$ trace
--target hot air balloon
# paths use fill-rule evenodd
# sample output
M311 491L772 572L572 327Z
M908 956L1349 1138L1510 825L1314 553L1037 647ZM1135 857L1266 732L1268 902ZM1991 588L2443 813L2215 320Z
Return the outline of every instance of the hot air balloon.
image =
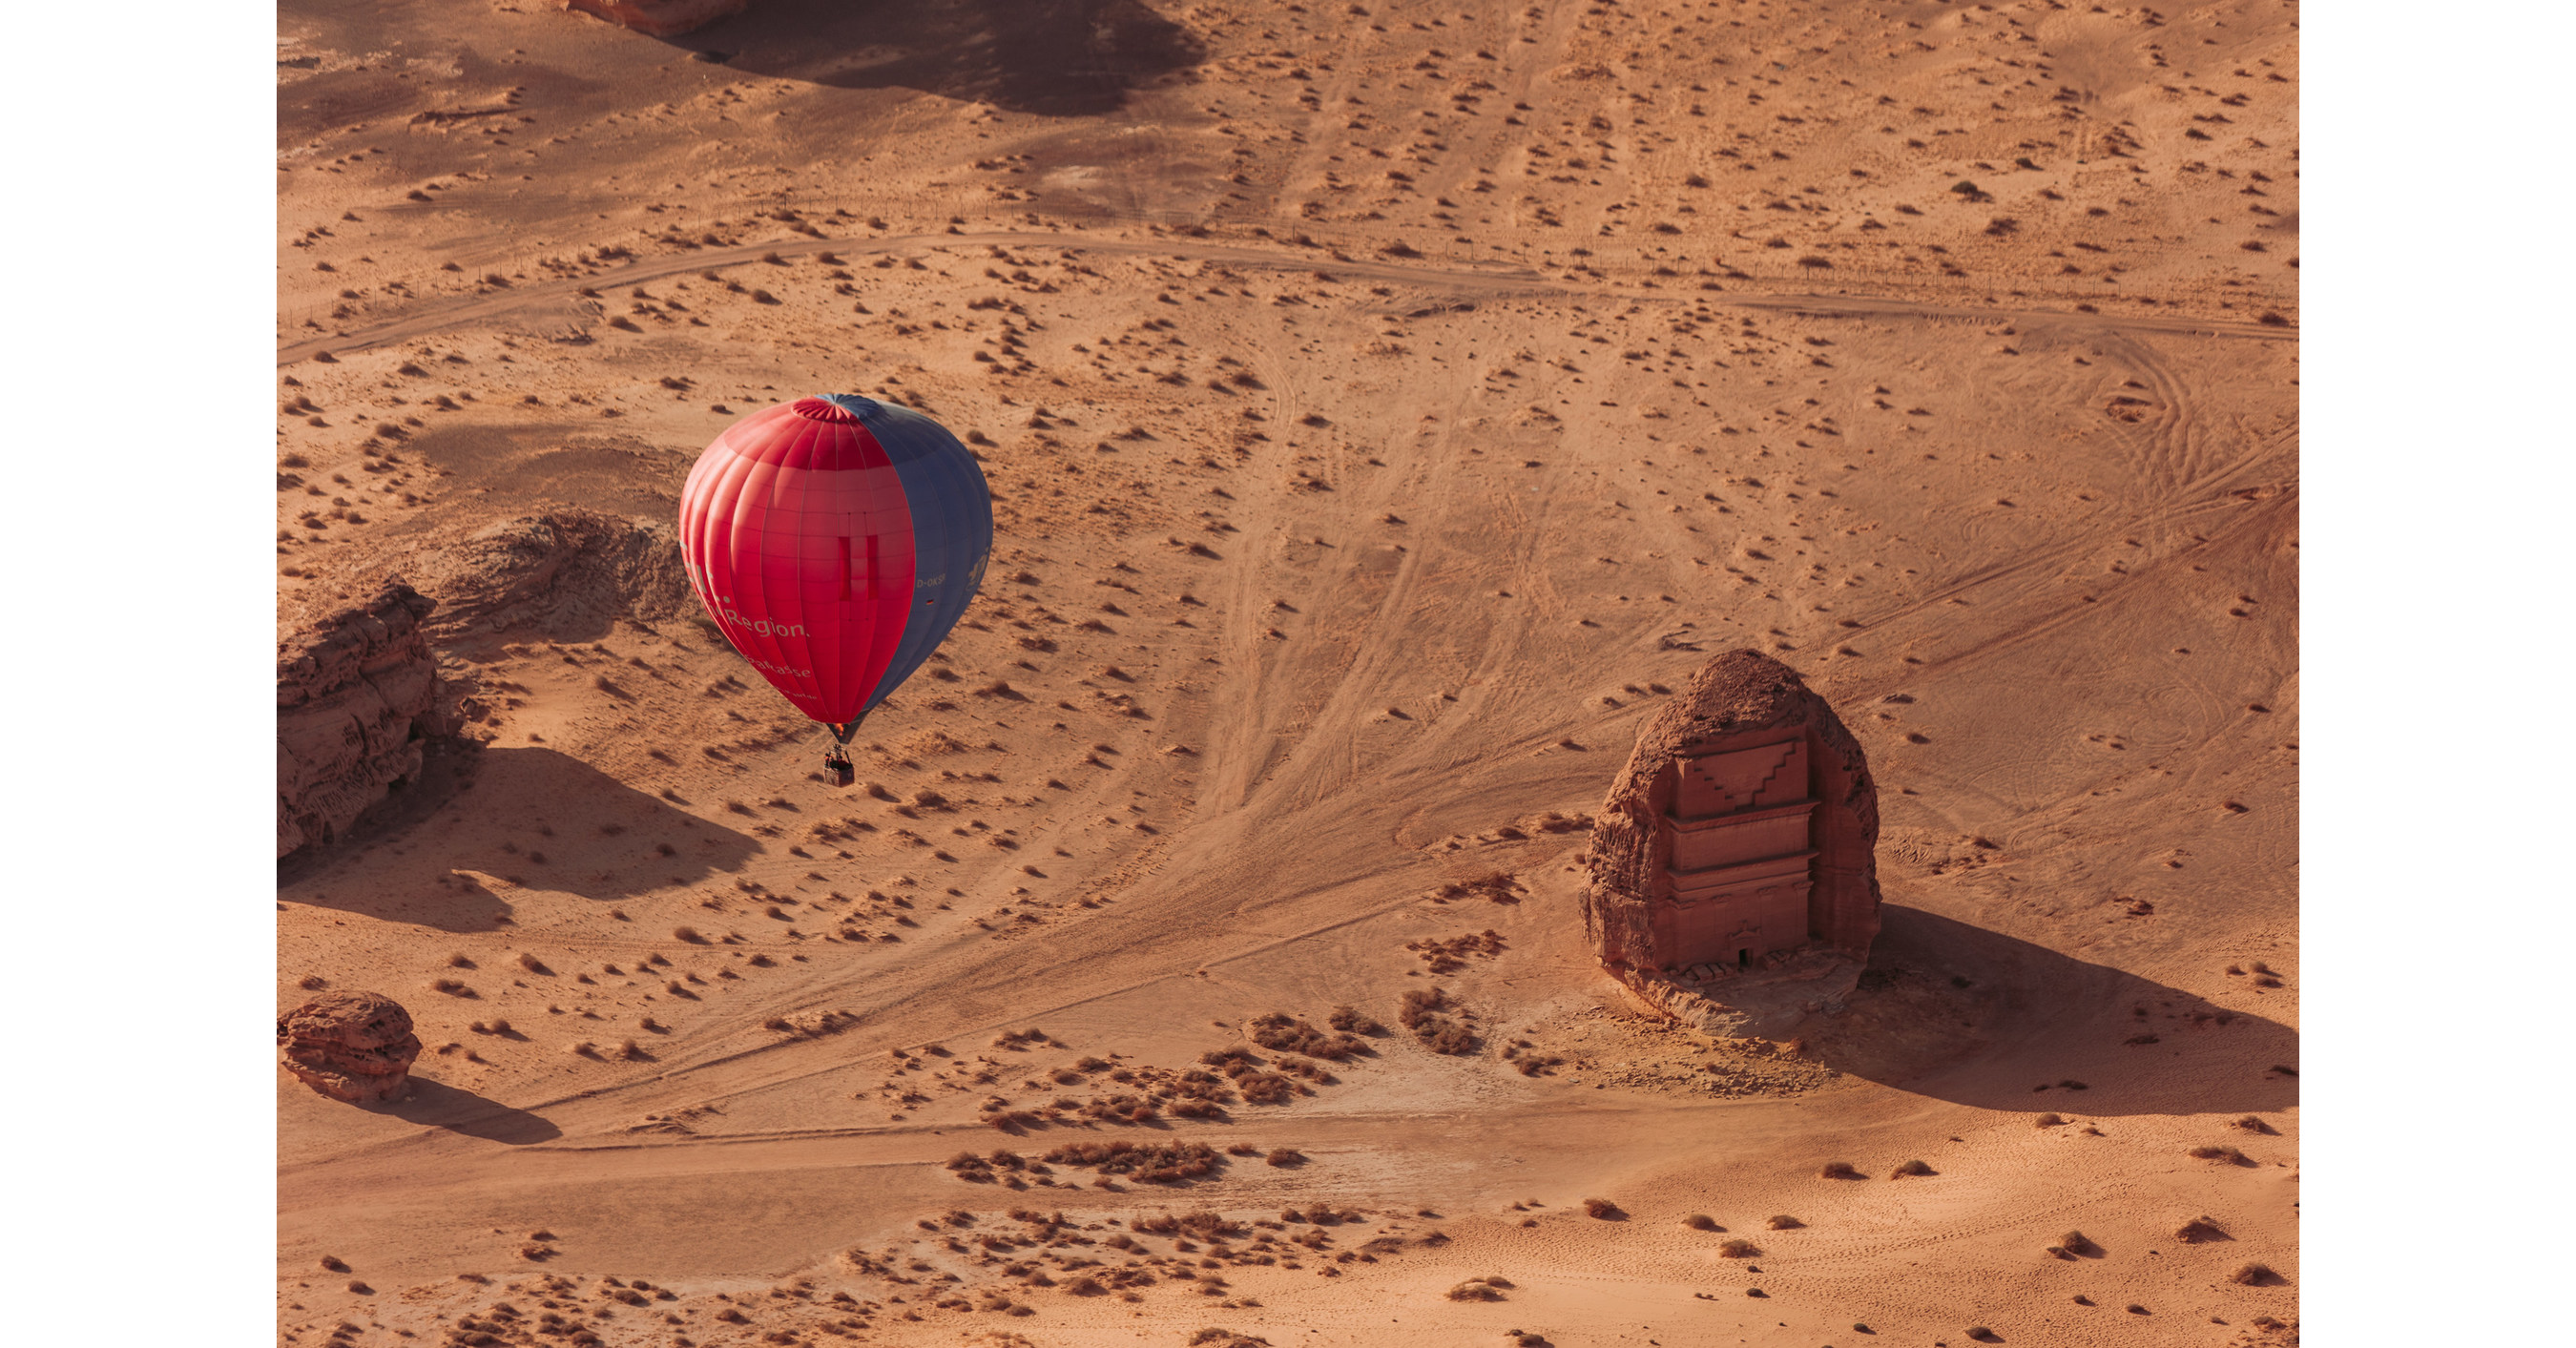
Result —
M732 646L797 709L833 731L826 763L841 786L853 780L845 747L867 715L922 664L962 616L980 586L994 535L989 488L972 454L934 420L907 408L851 394L804 398L751 415L719 436L698 458L683 487L679 509L681 554L695 591Z

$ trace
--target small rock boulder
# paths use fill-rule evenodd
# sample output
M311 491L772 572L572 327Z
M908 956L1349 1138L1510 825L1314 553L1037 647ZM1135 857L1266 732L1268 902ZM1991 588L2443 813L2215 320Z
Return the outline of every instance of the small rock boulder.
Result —
M408 1070L423 1048L407 1010L389 998L374 992L326 992L280 1016L275 1027L284 1067L316 1091L333 1099L355 1104L399 1099L408 1088Z

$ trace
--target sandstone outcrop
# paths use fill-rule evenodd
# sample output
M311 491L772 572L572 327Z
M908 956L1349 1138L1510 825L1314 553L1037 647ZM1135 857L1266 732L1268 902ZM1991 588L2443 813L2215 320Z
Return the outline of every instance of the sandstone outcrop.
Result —
M373 992L330 992L318 996L281 1016L275 1025L283 1067L316 1091L330 1098L354 1104L398 1099L408 1088L408 1072L422 1048L408 1011L389 998Z
M426 629L433 644L444 651L485 635L528 630L553 640L595 640L607 635L618 617L651 620L691 614L696 607L671 525L575 508L564 508L485 525L461 536L428 539L375 562L369 573L403 579L436 602Z
M748 8L748 0L562 0L563 9L586 13L637 32L655 36L670 36L683 34Z
M279 642L277 672L277 856L310 844L327 843L385 794L390 785L416 777L422 763L421 739L433 731L439 677L423 624L435 604L404 583L386 583L363 603L281 616L291 632Z
M1645 728L1595 821L1584 902L1587 934L1605 969L1663 1011L1721 1033L1776 1037L1809 1013L1835 1011L1852 989L1880 923L1874 855L1878 829L1876 792L1863 752L1831 708L1789 668L1753 650L1717 655Z

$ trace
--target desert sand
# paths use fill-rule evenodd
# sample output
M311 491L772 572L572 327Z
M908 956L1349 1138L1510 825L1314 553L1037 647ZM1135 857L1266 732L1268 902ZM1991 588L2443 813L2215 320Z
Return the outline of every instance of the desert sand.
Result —
M277 1006L358 989L399 999L423 1044L406 1101L343 1105L278 1072L280 1343L941 1344L2263 1344L2292 1342L2298 1317L2298 39L2295 7L1934 3L773 3L677 38L650 38L541 2L341 6L287 0L278 20L280 634L405 577L462 616L433 639L457 736L359 828L279 864ZM861 732L857 787L822 783L823 739L666 594L574 575L541 603L471 606L476 535L533 518L666 522L694 454L743 412L824 391L868 393L936 415L986 460L1000 531L982 598L940 655ZM1577 902L1589 821L1647 715L1713 654L1742 646L1786 660L1841 711L1879 780L1885 927L1851 1008L1787 1042L1717 1040L1661 1025L1588 958ZM1403 994L1435 988L1467 1011L1468 1052L1437 1053L1398 1023ZM1193 1112L1127 1117L1155 1087Z

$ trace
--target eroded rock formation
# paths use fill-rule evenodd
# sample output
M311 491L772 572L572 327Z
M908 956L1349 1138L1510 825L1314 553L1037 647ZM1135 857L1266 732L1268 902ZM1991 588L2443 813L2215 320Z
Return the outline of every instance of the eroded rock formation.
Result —
M389 998L373 992L333 992L321 994L281 1016L275 1025L283 1067L316 1091L335 1100L360 1103L398 1099L408 1087L408 1071L422 1049L408 1011Z
M396 783L416 777L422 763L421 738L438 728L431 720L438 693L436 666L423 626L435 603L405 584L388 582L360 604L281 615L291 634L279 642L277 673L277 737L278 857L310 844L329 842Z
M448 650L486 635L530 629L553 640L598 640L622 617L651 620L693 613L695 604L671 525L586 510L566 508L489 524L458 537L432 538L386 557L369 568L371 574L401 577L437 603L426 629L433 645Z
M1604 968L1663 1010L1721 1032L1770 1036L1815 1010L1835 1010L1852 986L1880 924L1874 853L1878 829L1876 792L1863 752L1827 704L1787 666L1749 649L1717 655L1645 728L1595 821L1585 902L1587 933Z
M586 13L637 32L655 36L671 36L685 33L746 9L749 0L562 0L563 9Z

